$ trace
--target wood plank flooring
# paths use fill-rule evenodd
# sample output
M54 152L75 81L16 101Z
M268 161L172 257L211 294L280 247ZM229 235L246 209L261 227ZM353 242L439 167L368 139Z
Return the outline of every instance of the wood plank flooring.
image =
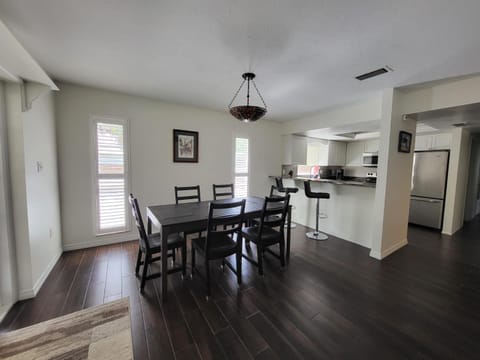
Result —
M160 304L160 280L148 281L143 297L138 292L139 281L133 274L137 247L134 242L64 253L35 299L17 303L0 325L0 331L8 331L124 297L130 296L133 343L136 359L333 359L363 359L367 358L390 359L478 359L480 348L480 220L476 218L451 238L417 226L409 229L409 245L380 262L369 257L369 250L333 237L323 243L305 239L306 228L299 226L293 231L292 256L287 267L281 270L278 260L266 254L265 277L259 277L254 267L244 261L243 285L238 289L235 277L229 270L214 266L212 297L206 301L203 278L197 277L182 280L179 273L169 276L168 303Z

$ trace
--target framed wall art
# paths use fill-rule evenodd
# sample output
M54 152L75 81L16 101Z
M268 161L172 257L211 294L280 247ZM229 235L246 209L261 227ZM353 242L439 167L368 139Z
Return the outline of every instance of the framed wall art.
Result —
M411 148L412 134L405 131L400 131L399 133L398 152L409 153L410 153Z
M198 163L198 149L199 133L195 131L191 131L175 129L173 131L173 162L185 162Z

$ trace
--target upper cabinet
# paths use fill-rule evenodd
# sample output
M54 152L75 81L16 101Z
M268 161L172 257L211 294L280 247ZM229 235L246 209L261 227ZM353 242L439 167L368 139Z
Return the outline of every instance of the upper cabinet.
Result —
M364 152L378 152L379 150L379 139L372 139L370 140L366 140L364 143Z
M451 137L452 139L451 133L440 133L442 134L428 135L420 135L416 136L415 143L415 151L430 150L435 150L450 149L451 143Z
M284 151L283 164L300 165L316 165L345 166L346 144L342 142L316 139L292 135L284 135Z
M293 135L283 135L283 147L284 153L283 160L283 164L290 165L305 165L307 162L307 138Z
M370 139L372 140L360 141L356 141L347 143L346 148L346 166L362 166L363 160L363 153L370 152L379 152L379 139Z
M363 154L365 149L365 145L363 141L357 141L355 142L351 142L347 143L346 150L346 166L362 166L362 156Z

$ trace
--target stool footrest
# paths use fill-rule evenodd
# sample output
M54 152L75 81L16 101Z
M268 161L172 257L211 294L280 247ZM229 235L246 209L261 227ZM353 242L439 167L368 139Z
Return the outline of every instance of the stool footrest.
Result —
M306 233L307 238L308 238L319 241L323 241L328 239L328 235L325 234L321 232L319 232L313 231L315 232L310 232Z

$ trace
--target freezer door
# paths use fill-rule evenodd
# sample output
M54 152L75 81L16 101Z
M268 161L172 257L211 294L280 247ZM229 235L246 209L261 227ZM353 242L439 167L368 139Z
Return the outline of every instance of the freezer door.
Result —
M421 225L430 227L438 229L441 229L442 225L443 200L429 198L425 198L411 197L410 204L409 223Z
M443 199L445 191L448 161L448 151L435 151L431 152L416 152L414 155L414 163L413 167L411 196L416 196L432 198Z

